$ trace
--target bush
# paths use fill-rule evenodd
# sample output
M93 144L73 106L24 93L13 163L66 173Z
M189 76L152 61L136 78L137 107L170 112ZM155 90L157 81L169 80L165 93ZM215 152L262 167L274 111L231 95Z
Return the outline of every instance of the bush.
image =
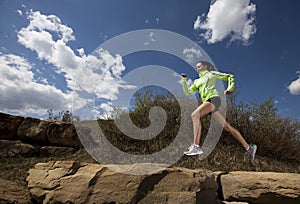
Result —
M300 122L289 118L281 118L278 114L273 97L260 104L254 102L250 104L242 102L236 105L234 96L228 97L227 113L226 117L228 122L234 127L239 130L247 142L257 144L258 148L258 156L267 157L280 161L296 163L300 161ZM113 120L104 121L104 120L99 121L102 128L109 141L118 148L123 151L134 154L150 154L157 152L166 147L173 141L177 134L180 126L181 118L181 111L178 102L171 93L167 93L155 94L149 89L134 94L134 105L132 109L129 113L131 119L136 126L144 129L150 125L149 117L149 112L152 107L157 106L162 107L165 111L168 119L164 129L159 135L149 140L139 140L131 138L121 133ZM220 147L225 146L239 145L235 139L227 132L224 130L218 145ZM201 119L203 127L201 141L205 139L210 122L210 115ZM186 96L182 97L186 104L190 103L192 107L193 102ZM192 130L192 121L188 118L190 121L188 127L184 127L189 131ZM192 110L187 110L189 115L192 113ZM121 113L118 117L122 117Z
M275 104L274 99L271 97L261 104L255 103L247 104L243 102L236 104L233 98L229 98L227 113L227 118L230 123L239 130L248 142L258 144L258 154L282 161L289 161L293 162L295 161L300 162L300 124L298 121L288 118L283 118L279 116Z
M173 141L177 134L180 124L180 108L178 103L175 99L173 95L169 93L165 94L155 95L151 92L150 88L145 88L145 89L135 93L134 98L134 102L133 109L129 113L130 118L133 123L138 127L142 129L147 127L151 125L149 118L149 113L151 108L157 106L162 107L166 113L167 117L166 125L160 134L153 138L148 140L140 140L129 137L121 133L113 120L106 121L102 120L99 120L99 124L104 131L105 135L109 135L108 139L110 143L119 148L119 149L128 153L137 154L151 154L161 150L167 146ZM125 113L121 113L118 117L120 118L125 117Z

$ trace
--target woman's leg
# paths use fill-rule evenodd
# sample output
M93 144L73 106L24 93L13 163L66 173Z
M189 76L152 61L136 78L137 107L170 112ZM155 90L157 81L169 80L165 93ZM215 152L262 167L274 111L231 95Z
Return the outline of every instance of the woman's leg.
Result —
M237 130L233 127L227 122L222 114L218 111L212 114L213 119L219 123L225 130L229 132L237 139L239 143L241 143L246 150L247 150L249 146L248 144L242 136L238 130Z
M194 138L194 143L195 145L199 145L200 143L201 131L202 127L200 118L205 115L209 113L215 109L215 107L212 103L208 102L203 102L191 115L193 124Z

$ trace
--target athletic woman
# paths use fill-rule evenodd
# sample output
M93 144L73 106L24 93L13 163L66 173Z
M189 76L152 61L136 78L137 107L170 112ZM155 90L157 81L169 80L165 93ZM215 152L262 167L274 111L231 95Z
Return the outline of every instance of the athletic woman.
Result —
M234 78L232 74L221 73L216 71L215 67L211 63L204 61L200 61L196 63L197 72L199 73L199 78L194 81L192 85L188 88L186 81L186 74L181 74L182 78L182 83L183 89L186 95L188 95L198 91L200 95L201 99L203 103L191 114L193 124L194 140L193 144L189 147L187 152L183 152L188 156L201 154L204 152L200 146L200 142L201 132L202 127L200 118L208 114L211 114L212 118L223 127L226 131L230 132L239 143L245 148L247 156L252 163L254 161L257 148L256 144L248 144L242 136L238 130L237 130L229 124L219 110L221 104L221 100L218 92L215 87L217 80L220 79L228 82L228 86L224 93L225 94L231 94L234 89Z

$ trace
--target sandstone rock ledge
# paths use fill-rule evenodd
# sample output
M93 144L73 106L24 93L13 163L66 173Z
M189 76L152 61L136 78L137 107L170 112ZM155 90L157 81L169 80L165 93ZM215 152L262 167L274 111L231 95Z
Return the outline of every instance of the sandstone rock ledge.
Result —
M124 174L113 171L110 167L97 164L80 163L72 161L54 161L52 162L36 164L34 168L29 170L29 174L27 178L29 192L33 201L37 203L146 203L166 203L175 204L206 203L210 204L219 203L230 203L228 201L234 201L256 203L300 203L300 174L257 172L236 172L224 173L198 169L194 170L173 167L164 169L150 175L136 175ZM123 168L137 168L136 165L128 165ZM226 201L218 201L219 198Z
M30 193L33 200L38 203L210 203L215 203L217 196L217 185L215 181L213 172L205 170L192 170L181 168L169 168L150 175L131 175L115 172L106 166L95 164L81 164L71 161L55 161L57 162L40 163L35 165L35 168L29 170L29 174L27 180Z
M0 179L0 202L1 204L12 203L26 204L30 203L30 198L29 193L26 187L25 186L21 186L14 182L5 180L1 178Z
M284 203L295 204L300 203L300 174L286 173L264 172L244 172L239 171L235 172L219 174L219 185L222 190L224 200L233 200L246 201L252 203L261 203L280 204Z

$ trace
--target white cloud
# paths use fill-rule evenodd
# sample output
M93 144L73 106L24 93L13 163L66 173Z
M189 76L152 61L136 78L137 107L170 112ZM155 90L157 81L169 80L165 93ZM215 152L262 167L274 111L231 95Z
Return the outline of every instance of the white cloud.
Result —
M30 22L28 26L20 30L18 34L19 42L28 48L34 51L38 54L39 59L43 59L54 65L58 68L58 73L64 73L66 78L67 84L70 89L79 91L81 89L91 94L95 92L95 83L101 78L103 81L104 86L101 86L102 93L106 93L102 97L106 99L116 99L118 91L120 80L114 80L119 79L121 74L126 69L123 65L121 56L113 56L104 50L98 50L97 55L90 55L86 56L83 48L77 49L79 56L77 56L74 52L66 43L70 40L74 40L73 32L71 28L61 24L61 20L57 17L53 15L46 16L38 12L29 11L28 18ZM76 75L79 69L85 74L78 81ZM53 34L49 31L51 31L57 34L59 38L55 42Z
M196 63L202 55L201 50L197 49L192 47L193 48L185 48L183 51L183 53L187 62L192 63Z
M153 42L156 42L156 37L154 33L155 32L149 32L148 39L149 37L149 41L147 41L143 44L146 46Z
M103 103L99 106L102 111L102 113L99 112L99 113L98 117L103 119L107 118L111 118L110 117L113 111L114 110L111 102L107 102L109 103Z
M1 66L0 73L1 78L0 83L0 90L2 97L0 97L0 105L1 103L0 111L5 112L13 112L21 114L38 114L42 115L45 114L47 109L52 108L56 108L60 110L66 110L71 102L74 92L64 93L60 90L53 86L51 86L45 82L44 84L37 83L34 78L34 74L31 70L32 66L27 60L22 57L16 55L10 54L6 54L0 53L0 62ZM78 105L77 108L81 108Z
M194 30L204 30L204 32L199 35L204 38L208 43L215 43L223 40L227 37L231 37L230 42L237 40L241 40L244 44L248 44L250 39L256 32L255 19L256 5L250 2L250 0L218 0L211 4L209 11L207 15L203 14L197 17L196 21L194 23Z
M15 11L21 16L23 15L22 11L20 10Z
M85 55L85 52L83 48L79 48L81 49L77 49L78 54L82 57L86 56Z
M100 49L96 51L94 55L89 55L84 58L83 66L81 66L81 74L78 81L76 81L77 85L85 91L91 94L95 94L99 98L110 100L117 100L119 93L119 89L129 89L134 88L129 85L124 81L123 81L121 77L122 73L125 69L125 67L122 62L122 58L120 55L112 56L108 51L103 49Z
M146 19L145 22L145 24L153 24L154 22L154 20L157 25L160 23L160 18L159 17L155 17L155 20L153 18L149 20L150 19Z
M176 82L182 86L182 80L181 75L176 72L175 73L174 71L173 76L179 80ZM193 80L189 79L187 79L186 83L187 81L187 86L189 87L193 84Z
M65 72L67 80L69 87L73 83L70 81L74 80L75 74L74 70L78 69L78 64L79 66L81 60L80 57L76 56L74 52L66 43L71 40L75 40L72 29L62 24L60 19L53 15L46 16L37 11L35 12L31 11L27 13L27 17L30 22L28 26L21 29L18 33L18 41L27 48L28 48L37 53L39 59L44 60L58 68L58 73Z
M75 40L75 38L73 35L73 30L69 27L65 25L62 24L61 19L54 15L44 15L42 14L38 11L35 12L31 10L27 13L27 17L30 22L30 24L24 29L29 31L32 30L40 31L42 30L46 30L55 32L64 42L67 42L71 40Z
M202 16L197 16L197 18L194 23L194 30L199 29L201 29L201 20L204 16L204 14L200 15Z
M298 73L299 74L299 78L294 81L292 81L288 87L287 87L292 95L300 95L300 75L300 71L296 73Z
M56 87L49 85L47 78L35 77L38 79L34 79L34 74L31 70L31 64L24 58L14 55L5 55L1 54L1 64L5 64L5 69L1 69L1 79L4 78L1 83L1 93L5 93L1 99L2 100L0 109L5 112L18 111L24 113L35 113L44 114L46 109L51 108L65 110L68 108L67 103L73 100L74 104L73 109L80 109L87 105L88 101L87 96L96 94L97 97L108 100L117 100L120 88L127 89L134 88L121 79L121 75L125 68L122 62L122 57L118 55L112 56L108 51L101 49L97 51L95 55L86 55L84 49L80 48L73 51L67 44L70 41L75 39L72 28L62 24L62 21L56 15L46 15L42 14L38 11L35 12L31 10L26 15L30 25L21 29L18 33L18 42L27 48L35 52L40 60L44 60L48 63L53 65L56 72L64 77L67 83L67 87ZM67 88L71 90L67 93L62 92ZM10 63L14 59L16 63ZM79 77L77 75L81 69Z

